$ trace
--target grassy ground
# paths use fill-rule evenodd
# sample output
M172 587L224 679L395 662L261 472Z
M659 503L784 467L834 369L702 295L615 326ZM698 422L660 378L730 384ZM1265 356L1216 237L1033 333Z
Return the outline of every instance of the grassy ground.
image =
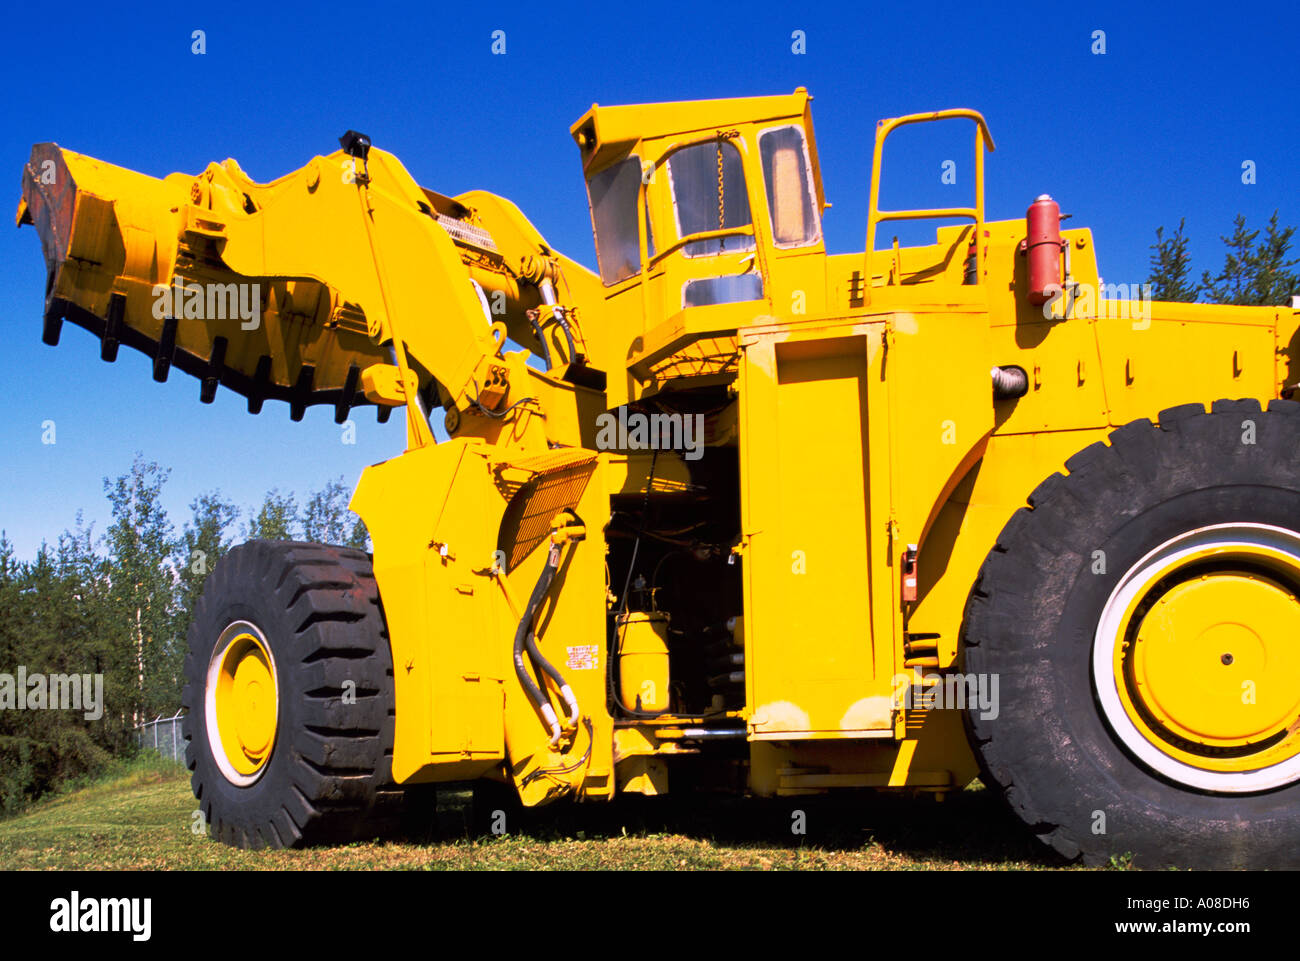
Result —
M403 838L304 851L237 851L194 833L196 805L183 767L148 755L83 788L40 803L20 816L0 823L0 869L135 869L623 869L915 869L919 870L1036 869L1059 867L986 790L967 790L941 803L928 798L797 798L774 802L708 797L683 802L631 797L609 805L557 805L535 814L503 836L469 837L467 796L451 794L440 801L437 819ZM808 831L802 836L791 833L793 811L803 810Z

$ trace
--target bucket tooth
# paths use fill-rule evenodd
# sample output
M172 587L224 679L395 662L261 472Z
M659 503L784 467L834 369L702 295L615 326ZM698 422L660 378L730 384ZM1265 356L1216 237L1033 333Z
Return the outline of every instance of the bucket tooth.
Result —
M249 413L254 414L260 413L265 399L270 378L271 368L271 356L263 355L258 360L253 379L253 383L249 390L247 406Z
M334 423L343 424L346 420L355 398L360 371L359 367L355 364L350 366L338 400L335 406Z
M224 364L228 343L227 338L218 336L214 340L207 371L201 382L200 401L208 405L214 401Z
M42 342L51 346L57 346L60 340L63 319L63 309L61 304L55 303L48 308L43 318Z
M290 415L292 421L299 422L303 419L311 394L315 371L315 366L305 364L301 367L299 376L293 389L293 394L290 403Z
M177 318L170 316L165 318L153 360L153 378L156 382L163 383L167 381L175 351L175 344L177 325Z
M101 336L101 345L100 349L101 359L110 363L116 360L122 332L123 319L125 315L126 299L124 295L117 293L113 293L110 298L108 310Z

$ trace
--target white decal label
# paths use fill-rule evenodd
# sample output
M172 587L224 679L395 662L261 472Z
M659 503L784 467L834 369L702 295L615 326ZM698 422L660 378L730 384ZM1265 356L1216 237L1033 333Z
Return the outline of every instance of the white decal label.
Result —
M595 670L598 666L598 647L594 645L566 646L566 665L569 670L579 671L584 670Z

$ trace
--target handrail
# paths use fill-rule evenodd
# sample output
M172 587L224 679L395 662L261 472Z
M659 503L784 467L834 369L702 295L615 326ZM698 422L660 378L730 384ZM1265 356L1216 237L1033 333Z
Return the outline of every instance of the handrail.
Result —
M878 120L873 156L867 236L864 263L864 303L870 303L873 277L871 266L878 224L887 221L950 218L965 218L975 222L976 278L982 277L983 255L979 240L982 236L984 221L984 150L994 152L995 145L984 116L977 111L964 107ZM884 142L893 131L905 125L950 119L971 119L976 125L975 152L975 206L969 207L937 208L885 211L879 210L879 196Z
M704 242L729 236L743 236L754 237L755 233L753 223L739 226L698 232L681 237L649 259L648 266L652 270L661 260L691 243Z

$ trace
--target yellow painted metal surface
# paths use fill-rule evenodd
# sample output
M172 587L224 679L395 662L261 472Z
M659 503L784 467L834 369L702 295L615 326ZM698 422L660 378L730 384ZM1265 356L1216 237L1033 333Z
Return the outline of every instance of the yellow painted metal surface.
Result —
M888 473L888 431L883 425L884 391L878 391L883 324L853 328L749 335L740 387L744 557L747 582L745 664L751 730L755 738L853 737L856 732L892 729L888 684L893 671L892 583L870 563L888 556L887 515L872 513L868 487ZM885 615L886 630L873 621L873 612Z
M1175 405L1245 397L1267 402L1300 379L1300 313L1287 309L1146 303L1104 298L1090 231L1063 230L1072 295L1043 309L1028 304L1023 220L987 221L981 175L993 140L981 115L965 109L893 118L878 125L866 251L828 255L820 223L826 204L806 90L785 96L592 108L571 127L589 190L600 270L592 271L556 252L512 202L477 191L450 198L417 185L393 155L330 153L269 184L253 184L233 161L157 180L44 144L32 150L18 220L38 227L48 267L47 341L65 317L98 335L106 358L121 341L203 380L205 400L219 382L250 397L308 405L404 407L409 449L365 471L351 505L367 523L391 643L397 701L393 774L400 782L508 777L527 804L671 790L671 763L714 736L734 749L717 762L718 777L738 791L794 795L847 787L953 790L976 775L958 711L899 705L899 691L932 691L962 666L958 634L970 588L999 531L1036 485L1112 428ZM1210 608L1239 604L1264 613L1288 636L1295 603L1264 582L1226 573L1147 615L1143 635L1118 669L1143 680L1132 713L1216 747L1245 736L1233 710L1189 695L1210 682L1167 652ZM883 139L900 125L932 121L975 123L976 194L968 208L880 211ZM715 562L721 548L739 586L732 645L689 604L658 621L661 565ZM700 412L701 451L610 448L599 424L619 410ZM532 625L538 650L564 676L564 686L533 666L545 703L532 702L512 663L511 641L552 556L560 565ZM185 312L189 285L256 285L259 322ZM882 223L939 215L972 221L936 229L934 243L875 250ZM632 636L631 687L618 693L614 622L627 613L654 636ZM994 399L990 371L1019 366L1029 382L1024 397ZM655 568L624 586L607 565L658 550ZM647 534L645 517L693 510L715 513ZM704 544L696 531L731 510L738 529ZM266 727L261 706L237 723L254 749ZM568 510L586 539L556 537L553 518ZM904 571L916 551L916 599L904 599ZM1283 642L1269 640L1268 658L1290 670ZM692 660L690 630L712 653ZM1270 733L1295 712L1277 704ZM181 310L158 305L177 288Z

